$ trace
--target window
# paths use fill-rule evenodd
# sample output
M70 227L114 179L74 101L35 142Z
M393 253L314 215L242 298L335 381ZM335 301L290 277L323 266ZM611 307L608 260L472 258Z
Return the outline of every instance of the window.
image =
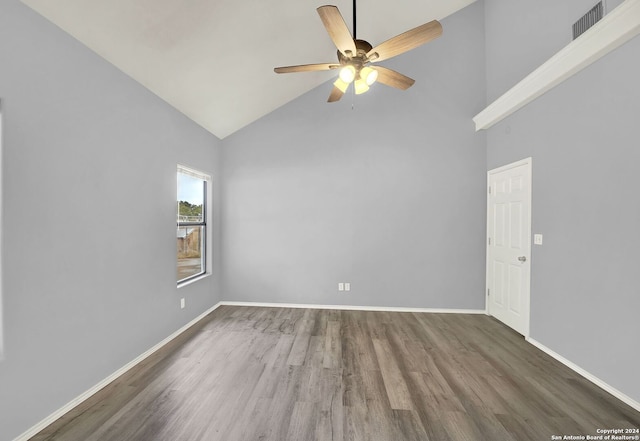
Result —
M206 273L207 263L207 182L211 180L207 175L183 166L178 166L177 175L177 283L180 284Z

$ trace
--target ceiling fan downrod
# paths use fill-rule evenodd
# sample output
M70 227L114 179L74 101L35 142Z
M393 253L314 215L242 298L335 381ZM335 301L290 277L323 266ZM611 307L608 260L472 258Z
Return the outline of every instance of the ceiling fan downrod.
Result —
M353 0L353 38L354 40L357 39L356 28L356 0Z

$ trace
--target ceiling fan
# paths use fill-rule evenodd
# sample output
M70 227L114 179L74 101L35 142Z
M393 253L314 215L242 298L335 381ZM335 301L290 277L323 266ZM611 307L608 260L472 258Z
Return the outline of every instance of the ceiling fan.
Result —
M373 66L371 63L385 60L401 54L428 42L442 35L442 26L436 19L398 35L374 47L368 41L356 39L356 0L353 0L353 38L337 6L330 5L320 6L317 11L330 37L337 48L338 62L277 67L273 70L277 73L286 73L316 71L339 69L339 74L327 102L337 102L347 90L349 86L353 81L356 95L366 92L373 83L377 81L388 86L405 90L414 84L415 80L393 70L377 65Z

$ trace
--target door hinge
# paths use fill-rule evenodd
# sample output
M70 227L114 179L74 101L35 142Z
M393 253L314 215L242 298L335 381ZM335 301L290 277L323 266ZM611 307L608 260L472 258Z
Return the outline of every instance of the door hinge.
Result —
M488 287L487 292L487 296L490 296L490 290Z
M491 186L489 186L488 189L488 193L491 194L492 193Z
M491 239L489 236L488 241L488 245L491 245Z

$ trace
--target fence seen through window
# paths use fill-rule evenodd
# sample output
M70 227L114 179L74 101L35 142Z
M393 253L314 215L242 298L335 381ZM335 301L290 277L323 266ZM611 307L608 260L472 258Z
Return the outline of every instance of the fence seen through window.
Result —
M206 240L207 230L206 217L207 209L206 205L207 181L207 176L198 172L179 166L177 176L177 282L180 283L206 273Z

